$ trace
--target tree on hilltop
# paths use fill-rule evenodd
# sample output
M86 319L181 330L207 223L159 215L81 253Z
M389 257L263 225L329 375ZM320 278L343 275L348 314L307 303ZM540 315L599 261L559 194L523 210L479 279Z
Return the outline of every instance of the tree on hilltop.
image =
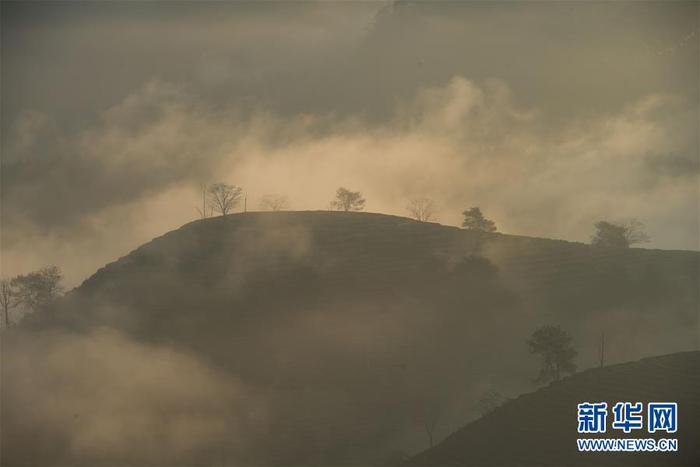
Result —
M360 211L364 209L365 201L360 192L353 192L341 186L336 192L335 199L330 203L331 209L348 212L349 211Z
M485 218L482 213L479 207L473 207L463 211L464 219L462 227L468 230L488 232L495 232L497 229L495 223L491 220Z
M209 205L212 210L223 216L229 214L234 208L240 204L243 190L238 186L221 183L217 183L210 186L207 190Z
M9 327L12 323L10 312L13 308L20 307L27 311L36 311L47 305L58 297L64 291L61 282L63 275L59 268L55 266L49 266L23 275L19 275L11 279L0 279L0 308L2 308L2 319L4 327Z
M649 242L650 238L644 231L644 225L636 219L633 219L625 223L613 223L602 220L594 224L596 231L592 237L591 244L595 246L613 248L628 248L634 244Z
M436 209L435 204L432 199L424 197L412 199L408 204L407 209L413 218L421 222L426 222L435 219Z
M268 211L278 211L285 210L289 208L289 203L287 197L282 195L265 195L260 202L260 209Z

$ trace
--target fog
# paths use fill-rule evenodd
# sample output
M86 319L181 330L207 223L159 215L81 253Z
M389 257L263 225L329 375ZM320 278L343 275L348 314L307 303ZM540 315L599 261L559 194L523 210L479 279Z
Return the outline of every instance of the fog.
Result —
M206 219L166 234L98 272L78 290L24 320L21 326L3 332L3 460L11 465L31 462L52 465L162 464L167 465L390 465L428 446L423 426L427 418L437 417L436 442L482 414L479 399L492 390L509 399L533 389L538 360L527 352L525 340L536 327L555 322L570 332L577 351L576 363L581 370L597 366L600 332L607 333L607 365L697 348L697 256L689 252L589 252L588 247L522 238L487 236L401 218L368 214L317 211L304 213L251 213ZM40 449L31 450L24 441L28 435Z
M243 186L252 210L266 193L282 193L289 198L292 209L326 209L337 186L347 186L364 192L368 210L407 216L406 205L415 196L429 196L439 207L439 221L458 226L462 209L471 205L481 206L505 232L588 242L594 222L600 219L624 220L634 216L644 221L655 245L692 249L697 237L697 165L692 152L692 128L681 116L690 119L693 112L672 96L650 95L614 114L576 121L553 135L545 126L536 110L517 106L506 83L492 80L481 85L456 76L440 87L425 89L397 107L391 120L383 124L308 115L292 120L264 112L244 121L206 106L174 85L154 81L103 114L97 124L66 144L67 160L38 162L41 168L18 163L29 178L37 169L49 175L36 184L30 181L9 192L4 206L8 222L4 231L6 267L11 271L48 262L63 264L72 282L143 241L197 217L200 184L222 179ZM38 144L59 148L63 140L41 116L28 113L18 129L18 152L8 155L22 160L39 151ZM64 178L84 173L79 191Z
M225 443L235 451L244 450L252 434L266 423L265 406L258 401L253 391L226 374L216 370L197 358L172 348L146 345L136 342L113 330L101 329L86 335L54 332L36 333L23 343L6 343L9 353L3 355L3 424L6 429L3 437L4 459L11 464L19 459L45 465L69 463L73 465L103 464L106 459L118 459L122 462L149 463L179 463L194 456L213 458L212 449Z
M0 268L4 279L54 264L62 268L66 292L2 333L2 460L10 465L86 466L143 465L395 465L428 446L425 424L438 419L435 442L483 414L478 399L495 391L505 400L533 390L539 361L527 352L526 338L541 325L560 324L571 336L580 370L599 366L599 336L607 335L607 365L698 348L699 151L698 130L699 9L697 2L156 2L1 2ZM652 240L638 249L588 248L596 221L626 222L638 219ZM243 201L234 215L199 218L203 188L219 181L242 187ZM459 229L465 209L478 206L507 235ZM329 212L338 187L359 191L366 200L365 213ZM414 198L430 198L436 207L435 223L410 221L407 207ZM289 212L257 212L268 195L284 196ZM26 304L12 310L15 323L26 310Z

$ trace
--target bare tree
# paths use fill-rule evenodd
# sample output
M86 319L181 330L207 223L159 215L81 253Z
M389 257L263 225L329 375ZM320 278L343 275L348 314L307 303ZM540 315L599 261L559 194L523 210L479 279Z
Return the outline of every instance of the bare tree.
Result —
M436 428L441 416L441 412L439 404L435 401L423 403L418 413L418 420L428 436L429 447L431 448L434 446L435 434Z
M424 197L412 199L408 204L407 208L412 217L421 222L433 220L436 213L435 205L432 199Z
M4 327L8 327L12 324L10 318L10 310L19 304L16 288L12 280L6 279L0 279L0 306L2 307Z
M201 207L197 207L195 208L200 217L200 218L204 219L212 216L213 212L213 207L207 204L207 198L208 188L206 184L202 184L201 187L202 203Z
M462 226L468 230L488 232L495 232L497 229L495 223L491 220L485 218L482 213L479 207L473 207L463 211L464 219Z
M601 335L599 347L599 358L600 368L603 368L605 364L605 354L606 346L605 333L601 331Z
M629 248L632 244L644 243L650 241L650 237L644 232L644 225L636 219L633 219L628 222L622 223L613 223L601 220L595 224L596 232L592 237L591 244L597 246L613 248Z
M365 201L360 192L353 192L345 188L341 187L336 192L336 198L330 203L331 209L342 211L360 211L364 209Z
M278 211L285 210L289 208L289 203L287 197L282 195L272 195L264 195L260 202L260 209L268 211Z
M218 213L223 216L228 214L240 203L242 195L242 189L234 185L230 185L222 183L217 183L210 186L207 191L208 195L208 201L213 211Z
M63 290L63 288L60 283L63 277L59 268L55 266L49 266L36 271L15 277L11 283L16 289L16 295L18 303L24 305L30 310L35 311L49 303L57 297Z

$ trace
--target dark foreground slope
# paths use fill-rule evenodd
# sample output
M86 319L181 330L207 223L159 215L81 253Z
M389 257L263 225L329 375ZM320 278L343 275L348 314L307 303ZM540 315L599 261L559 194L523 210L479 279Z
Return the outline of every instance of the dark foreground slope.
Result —
M428 419L439 418L434 435L438 440L478 414L478 398L491 390L509 396L530 391L539 361L527 353L525 340L537 326L557 323L573 335L579 368L594 366L600 333L605 330L609 363L698 348L698 253L651 250L606 250L568 242L472 232L398 217L366 213L298 212L290 213L246 213L194 222L156 239L97 272L52 308L33 316L3 338L2 465L372 465L418 451L428 443L423 427ZM52 388L48 398L40 388Z
M586 371L510 401L487 415L465 426L448 437L441 443L409 460L405 465L415 467L482 466L700 466L700 352L685 352ZM678 432L673 434L661 433L648 434L645 430L634 431L629 435L610 428L612 414L609 414L607 435L579 435L577 431L576 410L577 404L586 401L607 401L610 408L617 401L640 401L646 403L650 401L674 401L678 403ZM679 443L679 452L609 453L580 453L576 446L576 437L645 438L677 438Z

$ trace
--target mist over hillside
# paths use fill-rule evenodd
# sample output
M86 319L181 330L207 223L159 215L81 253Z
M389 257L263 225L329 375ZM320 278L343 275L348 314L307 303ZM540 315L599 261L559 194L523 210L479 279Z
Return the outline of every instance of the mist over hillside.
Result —
M423 467L482 464L492 467L578 467L594 457L571 457L569 436L577 403L592 396L641 397L672 381L681 402L697 391L696 365L700 344L700 86L700 1L431 1L419 0L0 1L0 467ZM680 437L697 435L686 417L698 412L696 399L682 409ZM534 416L534 407L551 415L529 433L518 416ZM654 467L657 457L626 456ZM517 439L510 450L497 434ZM673 462L698 456L684 451ZM556 446L536 444L550 435Z
M562 241L475 232L381 214L330 212L275 212L237 214L196 221L160 237L101 269L54 305L3 334L3 465L383 465L419 451L429 444L423 428L426 417L435 418L437 441L479 415L478 400L483 394L494 390L510 398L532 389L538 361L526 351L525 339L541 324L558 324L572 335L580 369L598 365L598 340L602 331L607 337L606 364L698 348L698 252L600 248Z

